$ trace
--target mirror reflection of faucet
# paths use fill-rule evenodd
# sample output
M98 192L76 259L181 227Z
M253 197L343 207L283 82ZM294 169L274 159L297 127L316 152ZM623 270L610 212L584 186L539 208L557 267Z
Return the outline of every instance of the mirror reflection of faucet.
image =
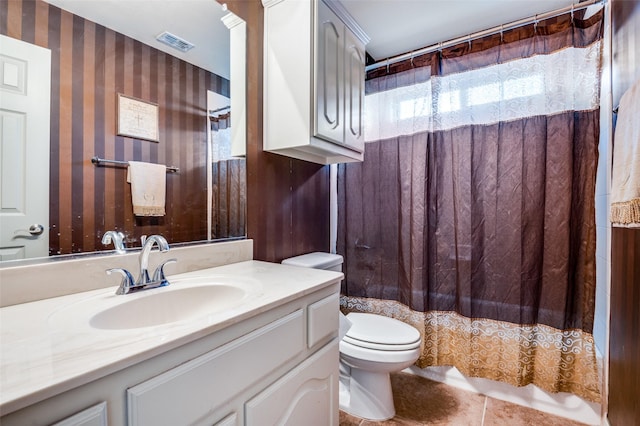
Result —
M125 241L125 237L123 233L118 231L110 231L105 232L102 238L102 244L107 245L113 242L116 254L125 254L126 252Z
M118 295L130 293L136 291L164 286L169 284L164 272L164 266L168 264L178 262L175 258L167 260L159 265L151 278L148 269L148 263L149 255L154 245L158 246L160 252L168 252L170 248L165 238L159 235L152 235L145 239L139 258L140 269L138 278L135 282L132 274L124 268L113 268L106 271L109 274L116 272L120 273L123 277L119 286L116 292Z

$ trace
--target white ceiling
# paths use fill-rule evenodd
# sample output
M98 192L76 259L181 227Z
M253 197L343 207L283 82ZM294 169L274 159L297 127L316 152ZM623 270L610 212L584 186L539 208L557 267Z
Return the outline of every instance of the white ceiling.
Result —
M371 39L366 51L375 59L380 60L427 46L567 6L572 5L572 0L339 0L360 25ZM219 19L227 13L215 0L45 0L50 3L124 34L229 79L229 32ZM154 37L166 30L196 45L190 52L183 53L157 42Z
M223 77L229 79L229 31L221 21L221 17L227 14L216 0L45 0L47 2L156 48ZM192 43L196 47L185 53L165 45L155 40L155 37L165 30Z
M571 5L574 0L340 0L345 7L371 39L366 48L367 52L376 60L380 60L428 46L533 16Z

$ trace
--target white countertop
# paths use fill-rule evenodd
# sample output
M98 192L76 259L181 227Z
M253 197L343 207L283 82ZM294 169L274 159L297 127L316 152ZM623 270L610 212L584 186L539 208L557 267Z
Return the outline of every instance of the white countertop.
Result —
M210 275L218 279L238 280L249 284L255 292L254 296L231 308L193 319L155 326L122 330L98 330L93 328L82 318L74 318L68 306L96 299L111 303L134 297L143 297L146 292L162 292L165 288L148 290L128 295L114 295L116 287L112 287L0 308L0 414L6 414L100 378L200 338L335 283L343 277L342 273L296 267L257 261L247 261L228 265L171 276L176 282L172 286L179 286L181 278Z

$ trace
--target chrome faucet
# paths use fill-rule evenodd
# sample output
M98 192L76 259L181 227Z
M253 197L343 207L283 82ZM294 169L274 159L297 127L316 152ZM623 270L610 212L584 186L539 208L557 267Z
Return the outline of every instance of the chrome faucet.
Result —
M145 241L139 256L140 271L138 279L134 282L132 274L125 269L121 268L115 268L107 270L107 275L113 272L117 272L123 275L120 285L116 292L119 295L141 290L159 287L168 285L169 281L165 278L164 266L169 263L174 263L178 259L170 259L160 264L156 269L151 278L148 269L148 262L150 253L154 245L158 246L160 252L165 252L169 251L169 246L165 238L159 235L150 235Z
M165 252L169 251L169 246L165 238L159 235L152 235L145 239L142 249L139 256L140 272L136 285L145 285L151 283L151 279L148 270L148 261L149 255L154 244L157 244L160 252Z
M113 243L115 250L117 254L125 254L126 252L124 240L124 234L121 232L113 231L109 231L105 232L102 238L102 244L107 245Z

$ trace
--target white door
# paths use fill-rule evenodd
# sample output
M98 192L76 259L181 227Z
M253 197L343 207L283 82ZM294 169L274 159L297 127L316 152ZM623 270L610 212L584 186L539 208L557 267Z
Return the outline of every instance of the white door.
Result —
M49 175L51 50L0 35L0 261L47 256L49 241Z

